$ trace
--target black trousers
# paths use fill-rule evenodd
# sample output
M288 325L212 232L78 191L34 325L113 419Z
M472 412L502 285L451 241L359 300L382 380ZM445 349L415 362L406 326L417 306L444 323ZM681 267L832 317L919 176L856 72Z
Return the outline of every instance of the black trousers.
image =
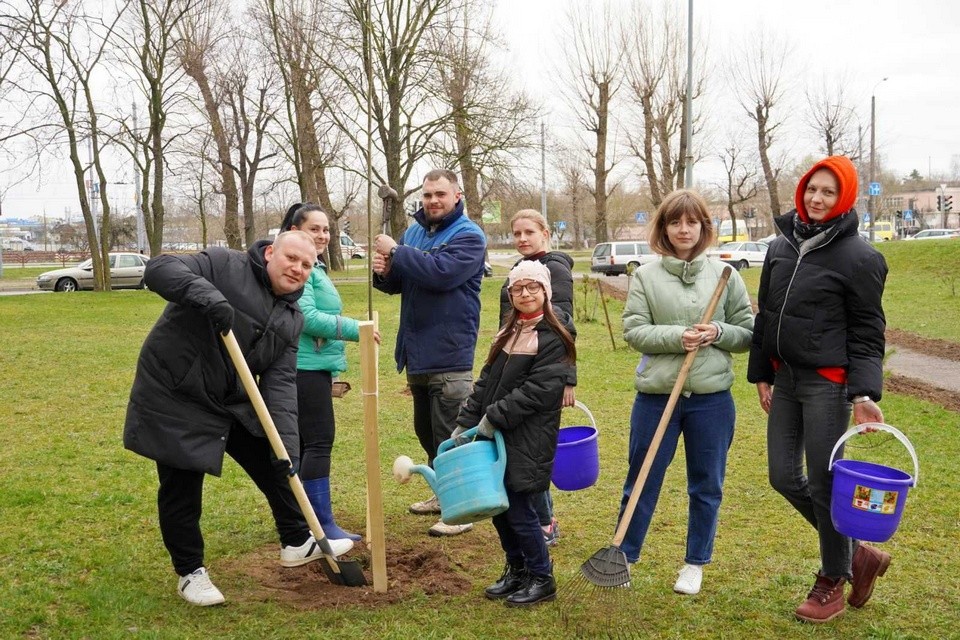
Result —
M157 467L160 484L158 492L159 523L164 543L171 556L173 566L178 575L186 575L204 565L204 542L200 527L204 473L174 468L158 462ZM302 546L309 536L309 529L296 501L285 475L272 465L268 439L252 435L241 425L237 424L231 430L227 440L226 451L243 469L265 496L271 509L282 545Z
M300 436L302 453L300 474L303 481L329 477L331 465L331 456L336 430L332 391L332 374L327 371L317 371L297 370L297 386Z
M506 490L509 503L508 510L491 518L497 532L508 563L512 565L525 565L530 573L540 576L552 574L552 565L537 514L533 502L542 492L532 493L512 491L508 486Z

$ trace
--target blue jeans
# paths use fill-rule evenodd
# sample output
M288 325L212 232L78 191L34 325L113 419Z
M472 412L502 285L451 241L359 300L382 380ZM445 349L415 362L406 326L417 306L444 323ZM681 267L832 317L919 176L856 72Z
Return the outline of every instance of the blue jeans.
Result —
M835 443L844 433L849 425L851 408L848 402L846 385L829 381L814 370L793 368L784 363L776 374L767 428L768 440L768 469L770 484L818 531L822 573L830 577L851 576L851 564L856 542L836 531L832 522L830 511L833 477L828 468L830 453ZM806 458L806 475L802 465ZM842 447L837 455L842 457Z
M667 469L674 457L679 439L683 434L687 468L687 490L689 501L687 540L685 563L703 565L711 561L725 474L727 454L733 439L736 414L731 392L723 391L710 394L693 394L688 397L680 396L651 467L635 511L620 547L629 562L637 561L657 503ZM633 405L629 446L629 470L624 486L619 519L622 515L668 399L668 394L638 394Z
M548 550L534 505L534 500L541 496L543 492L533 493L516 492L507 487L506 491L510 507L504 512L493 517L492 522L498 533L508 563L514 566L524 565L530 573L540 576L549 575L553 572Z

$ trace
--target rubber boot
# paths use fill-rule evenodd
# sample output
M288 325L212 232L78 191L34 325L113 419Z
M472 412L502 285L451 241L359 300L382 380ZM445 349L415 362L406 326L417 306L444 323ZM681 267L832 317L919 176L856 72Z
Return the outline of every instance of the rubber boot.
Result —
M304 480L302 484L326 536L329 540L346 539L354 541L360 541L362 536L344 531L336 524L332 511L329 476L310 480Z

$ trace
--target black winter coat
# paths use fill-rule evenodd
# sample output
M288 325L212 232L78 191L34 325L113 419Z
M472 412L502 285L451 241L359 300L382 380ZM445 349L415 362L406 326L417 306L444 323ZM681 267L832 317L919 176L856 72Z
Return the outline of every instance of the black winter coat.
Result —
M573 365L567 359L566 349L559 337L546 322L541 320L534 328L537 344L536 355L515 354L509 355L502 349L493 363L484 366L470 396L461 410L457 422L460 427L471 428L477 425L483 415L500 431L504 439L507 459L505 485L512 490L519 492L543 492L549 487L559 431L561 403L564 386Z
M575 339L577 334L573 320L574 316L574 284L572 274L574 262L573 258L564 252L551 251L536 259L542 264L546 266L551 275L551 287L552 293L551 304L556 314ZM513 306L508 289L509 279L502 284L500 299L500 327L503 327ZM577 386L576 368L574 364L566 384L572 386ZM528 258L521 258L512 266L516 266Z
M262 254L269 241L260 241L246 253L215 247L194 255L162 255L149 260L144 276L147 286L170 302L142 345L128 407L124 431L124 447L149 458L176 468L220 475L227 438L232 427L239 422L255 435L266 436L220 337L205 315L203 310L225 299L236 309L233 330L254 376L258 377L261 393L294 464L299 460L299 436L297 423L296 354L303 318L296 302L302 290L278 298L272 293Z
M885 319L881 301L888 267L882 255L858 234L859 221L855 211L851 210L836 224L829 228L822 242L811 249L804 245L802 253L793 233L793 211L775 220L783 235L774 240L766 255L758 293L758 313L756 317L748 369L748 381L753 382L774 382L773 358L800 368L816 369L832 367L846 367L848 397L867 395L878 401L882 394ZM816 238L807 242L817 244Z

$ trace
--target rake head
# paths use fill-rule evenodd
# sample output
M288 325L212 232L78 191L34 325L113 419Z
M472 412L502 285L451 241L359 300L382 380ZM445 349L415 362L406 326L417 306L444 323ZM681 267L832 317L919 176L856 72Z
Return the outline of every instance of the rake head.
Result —
M630 582L629 564L623 551L615 546L609 546L598 551L581 565L581 573L589 582L598 587L611 588L628 586Z

